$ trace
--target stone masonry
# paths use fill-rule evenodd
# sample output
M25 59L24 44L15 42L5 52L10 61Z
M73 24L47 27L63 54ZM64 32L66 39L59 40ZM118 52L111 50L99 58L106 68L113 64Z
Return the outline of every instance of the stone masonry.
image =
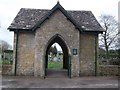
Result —
M72 69L71 67L72 76L87 75L94 75L95 73L95 35L90 33L85 34L79 33L79 32L72 23L67 20L66 18L60 11L56 11L51 17L51 18L41 25L41 27L36 30L35 34L33 33L29 33L23 32L19 33L18 55L17 70L17 75L32 75L39 76L43 77L45 74L44 70L45 68L44 64L45 62L45 52L48 41L55 35L57 34L61 35L64 40L66 43L69 49L69 54L71 55L72 59ZM74 56L73 54L72 56L72 49L75 48L77 49L79 54Z
M76 20L81 18L79 15L83 17L89 17L91 14L91 20L87 21L90 20L86 18L82 18L81 21L76 22L81 25L85 24L85 26L81 26L84 28L80 28L68 14L64 9L58 2L57 5L50 11L44 10L41 12L41 10L35 10L21 9L21 10L16 18L9 28L12 31L14 31L14 59L12 71L13 75L15 72L15 67L16 69L16 75L23 75L41 77L45 77L45 71L46 65L45 67L46 59L46 52L48 45L51 41L54 36L58 35L63 42L64 42L66 47L67 47L68 56L72 57L71 58L71 77L87 76L94 75L95 75L95 63L97 55L98 38L98 34L103 31L97 21L95 20L93 15L89 11L87 12L79 12L75 19ZM38 24L34 25L34 27L31 25L36 24L31 22L35 21L35 19L37 23L39 18L41 18L41 22L43 19L43 22ZM69 10L73 18L76 14L77 15L77 11L73 12ZM73 55L73 49L77 49L77 55ZM86 31L81 31L86 28L84 27L86 26L87 27ZM36 15L38 15L42 14L41 15L38 19ZM25 21L26 17L29 21ZM95 28L100 30L92 30ZM33 13L34 11L34 14L30 14L31 12ZM26 16L25 12L26 13L29 14ZM48 13L48 17L46 14L44 13ZM94 19L94 22L90 21ZM94 25L95 21L96 23L94 27ZM30 25L32 29L30 30ZM88 25L89 27L91 29L88 29ZM19 31L18 34L17 33L15 32ZM69 57L66 58L69 60ZM17 57L16 59L16 55L17 53ZM17 39L17 34L18 36L18 38ZM32 16L28 16L29 15L31 15ZM91 25L89 24L91 22ZM26 26L24 25L27 24Z
M68 21L64 15L59 11L56 11L50 18L50 19L46 21L46 22L41 25L41 26L37 31L36 29L35 39L36 43L35 44L35 51L36 55L35 53L34 71L35 69L34 73L35 75L39 75L44 76L44 65L45 50L48 42L53 36L57 34L61 35L61 36L64 40L65 41L67 46L69 49L69 53L71 56L71 51L74 47L75 48L79 50L79 32L72 23ZM78 76L79 74L79 54L74 56L72 54L72 75L74 76ZM38 74L38 71L43 71L43 72L39 72ZM41 42L43 43L40 43ZM37 63L38 62L40 63Z

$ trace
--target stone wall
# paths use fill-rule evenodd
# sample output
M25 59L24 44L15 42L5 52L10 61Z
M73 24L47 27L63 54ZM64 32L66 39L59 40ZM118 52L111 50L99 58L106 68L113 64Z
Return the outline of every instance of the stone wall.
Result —
M17 68L17 75L34 75L34 51L35 49L34 44L35 46L34 37L34 33L30 33L26 32L28 33L24 32L20 32L19 34L18 43L18 53Z
M64 15L61 11L57 10L45 21L41 25L34 33L32 32L19 32L18 43L18 49L17 68L17 75L31 75L43 77L45 76L45 59L46 49L50 41L55 35L59 35L61 38L65 43L68 49L68 53L71 57L71 73L72 77L82 75L95 75L95 35L90 33L79 33L81 32L77 29L75 27ZM16 43L14 40L14 55L13 70L14 72L15 64L15 47ZM77 49L77 55L73 55L72 51L73 49ZM15 41L16 39L16 33L14 39Z
M13 52L13 59L12 72L13 76L15 72L15 62L16 50L16 39L17 35L15 31L14 34L14 39Z
M81 41L80 46L80 68L79 66L80 70L80 76L95 75L95 34L91 33L93 34L89 33L82 33L80 36L80 43Z
M78 55L72 55L71 51L72 51L73 48L77 49L79 53L79 30L75 28L75 26L65 17L61 11L57 10L56 12L49 17L49 19L48 19L36 30L35 39L36 43L35 48L36 46L35 51L35 64L34 62L35 70L35 76L39 76L39 74L42 78L43 77L45 73L45 54L48 43L52 38L53 37L57 34L59 34L64 42L65 42L68 49L68 52L70 56L71 54L72 62L72 66L71 70L72 76L79 76L79 54ZM37 72L40 71L42 72Z
M120 75L120 70L119 72L120 66L116 65L99 65L98 68L98 75L103 76L111 76L109 75L113 76L117 76ZM119 69L118 70L118 68L119 68Z
M12 65L2 65L2 75L12 75Z
M119 75L120 77L120 72L118 68L120 68L120 66L114 65L99 65L98 72L98 76L118 76ZM12 65L2 65L2 73L3 77L5 75L12 75Z

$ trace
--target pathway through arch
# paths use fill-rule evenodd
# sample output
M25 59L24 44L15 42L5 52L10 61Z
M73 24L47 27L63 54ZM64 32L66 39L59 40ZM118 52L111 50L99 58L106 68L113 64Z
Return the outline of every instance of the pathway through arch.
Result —
M50 40L48 43L48 45L46 51L46 55L45 59L46 57L45 62L45 77L68 77L69 75L68 71L69 73L69 67L68 69L69 64L69 60L68 49L64 41L65 40L60 39L62 38L58 36L60 35L56 35L51 39ZM58 69L59 68L56 68L52 69L48 68L48 53L50 48L54 43L58 43L62 49L63 53L63 67Z

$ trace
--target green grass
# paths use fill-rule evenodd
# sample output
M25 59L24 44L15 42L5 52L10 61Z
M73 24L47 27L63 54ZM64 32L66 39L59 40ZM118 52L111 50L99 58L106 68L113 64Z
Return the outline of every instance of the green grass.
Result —
M0 60L0 65L8 65L13 64L8 60Z
M2 64L11 64L9 60L3 60Z
M61 60L60 62L54 61L50 61L49 59L48 64L48 68L63 68L63 62Z

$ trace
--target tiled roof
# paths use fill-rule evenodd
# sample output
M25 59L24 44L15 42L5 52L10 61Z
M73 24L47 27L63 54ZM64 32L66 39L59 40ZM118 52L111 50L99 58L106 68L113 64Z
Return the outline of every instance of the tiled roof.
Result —
M91 31L97 31L95 30L102 31L103 30L101 26L98 22L94 16L91 11L68 11L68 12L72 17L84 30Z
M49 10L45 10L41 9L43 10L39 9L31 9L21 8L17 15L9 27L11 29L30 29L35 26L37 22L41 20L44 16L45 15L49 12Z
M26 30L30 30L34 28L38 23L43 21L47 15L47 14L51 12L52 14L52 10L36 9L30 9L22 8L17 15L11 24L8 29L12 30L13 31L15 30L13 29ZM62 7L61 11L62 10L64 11L66 16L69 16L70 20L75 22L76 25L77 23L77 27L81 27L84 31L94 31L98 32L96 31L100 32L104 31L103 29L98 22L94 16L91 11L68 11L64 10L62 6L60 4L59 7L60 8ZM57 9L57 5L53 8L56 9Z

